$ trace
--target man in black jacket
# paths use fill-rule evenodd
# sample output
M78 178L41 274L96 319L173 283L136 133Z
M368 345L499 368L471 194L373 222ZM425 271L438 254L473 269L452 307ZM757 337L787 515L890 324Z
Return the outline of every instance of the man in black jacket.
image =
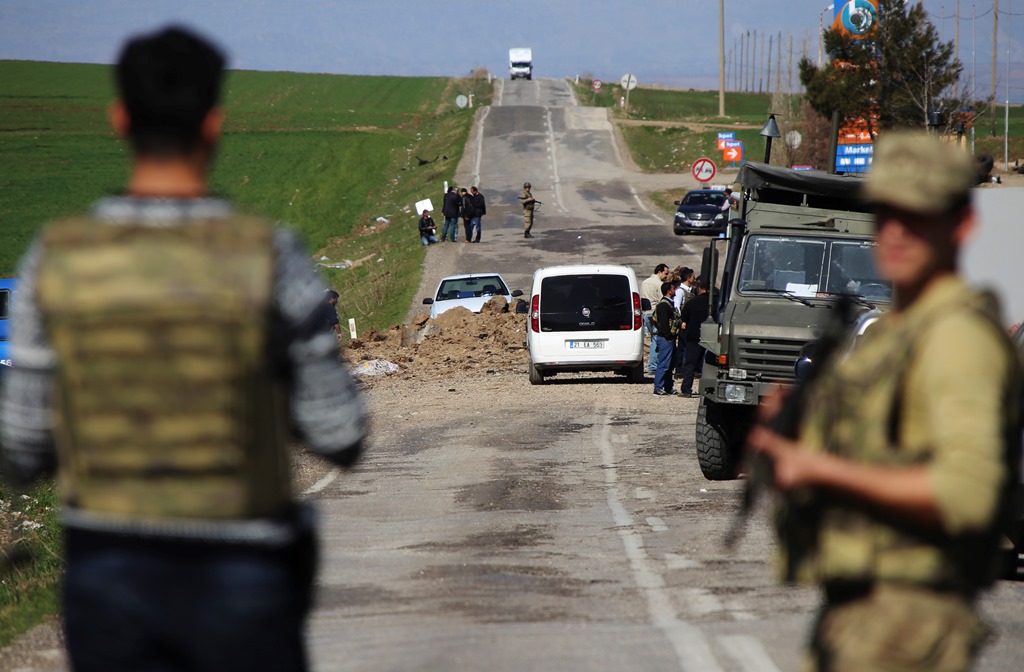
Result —
M473 205L473 216L471 220L471 229L475 231L475 236L472 242L480 243L481 229L481 219L486 213L486 205L484 195L478 191L477 186L472 186L470 198Z
M472 227L471 222L475 211L472 199L466 188L460 189L460 215L463 220L465 232L465 237L464 242L468 243L472 242Z
M449 239L449 231L451 242L457 242L458 224L458 219L460 212L460 198L454 186L449 186L443 200L442 215L444 220L441 241L445 241Z
M709 317L709 304L708 281L705 276L700 276L697 281L696 295L684 305L681 311L682 328L685 332L685 348L683 356L683 377L680 387L680 395L686 397L692 396L692 388L695 372L701 371L705 348L700 345L700 336L701 324Z

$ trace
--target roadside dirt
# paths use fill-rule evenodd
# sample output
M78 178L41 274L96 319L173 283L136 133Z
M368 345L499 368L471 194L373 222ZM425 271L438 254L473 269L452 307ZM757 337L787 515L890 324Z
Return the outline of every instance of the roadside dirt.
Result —
M393 374L411 378L438 379L480 374L525 370L527 359L525 347L525 315L514 313L514 303L510 306L502 296L491 299L478 314L461 307L449 310L432 320L426 312L415 315L407 325L394 325L382 333L372 330L359 339L346 342L342 356L358 375L361 364L384 359L398 366L400 371ZM374 376L359 376L364 385L374 385Z

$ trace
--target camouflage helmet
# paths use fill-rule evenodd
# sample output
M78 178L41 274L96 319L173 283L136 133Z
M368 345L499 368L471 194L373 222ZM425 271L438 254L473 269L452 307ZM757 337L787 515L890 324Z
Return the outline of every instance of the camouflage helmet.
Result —
M969 202L971 189L977 182L977 167L968 152L922 131L896 130L881 135L877 143L870 171L865 181L863 195L866 202L874 206L886 205L925 215L939 214L949 212Z

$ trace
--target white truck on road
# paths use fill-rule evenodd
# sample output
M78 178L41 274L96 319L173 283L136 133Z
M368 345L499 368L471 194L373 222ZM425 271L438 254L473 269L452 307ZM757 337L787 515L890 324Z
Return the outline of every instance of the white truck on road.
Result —
M532 48L513 48L509 50L510 78L514 80L519 78L532 79Z

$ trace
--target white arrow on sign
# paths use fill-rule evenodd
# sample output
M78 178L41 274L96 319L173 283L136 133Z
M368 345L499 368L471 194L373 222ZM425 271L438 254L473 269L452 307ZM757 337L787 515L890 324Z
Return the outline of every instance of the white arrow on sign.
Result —
M742 150L738 148L725 148L723 151L723 156L726 161L739 161L742 156Z
M638 81L635 75L628 73L621 78L620 83L621 87L627 91L629 91L636 88Z
M716 174L717 169L713 161L707 157L703 157L694 162L691 168L691 174L698 182L708 182L712 180Z

